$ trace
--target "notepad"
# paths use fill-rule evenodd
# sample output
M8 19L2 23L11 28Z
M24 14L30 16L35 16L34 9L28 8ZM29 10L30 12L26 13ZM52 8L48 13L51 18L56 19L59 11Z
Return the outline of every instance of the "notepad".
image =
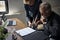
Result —
M20 30L18 30L15 32L22 36L24 36L30 34L35 31L37 31L29 27L25 28Z

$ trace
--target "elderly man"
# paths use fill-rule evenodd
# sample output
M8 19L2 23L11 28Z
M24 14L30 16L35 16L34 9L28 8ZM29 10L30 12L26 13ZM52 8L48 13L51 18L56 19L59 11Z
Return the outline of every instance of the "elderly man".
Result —
M44 23L43 24L44 29L43 33L44 31L45 35L49 36L49 38L51 38L55 40L60 40L60 16L56 14L56 13L52 11L51 6L49 3L45 2L41 3L41 4L39 8L39 10L41 14L40 22ZM48 37L47 40L49 40Z

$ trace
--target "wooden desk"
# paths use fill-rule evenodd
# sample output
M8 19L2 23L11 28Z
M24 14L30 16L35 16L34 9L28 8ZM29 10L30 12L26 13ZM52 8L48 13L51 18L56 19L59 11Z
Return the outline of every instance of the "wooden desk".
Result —
M22 29L26 27L25 23L24 23L20 20L17 18L11 18L11 20L15 20L16 21L16 25L13 27L17 30Z
M16 21L16 25L14 26L9 26L7 27L9 32L12 32L15 27L15 30L17 30L25 28L26 26L22 21L17 18L11 18L11 19ZM18 40L23 40L22 37L21 37L15 33L11 33L14 35L16 35L17 39Z

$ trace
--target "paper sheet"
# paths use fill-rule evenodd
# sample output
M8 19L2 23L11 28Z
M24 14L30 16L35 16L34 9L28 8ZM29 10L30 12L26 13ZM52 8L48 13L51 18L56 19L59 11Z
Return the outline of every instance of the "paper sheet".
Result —
M20 30L18 30L15 32L22 36L28 35L29 34L35 31L37 31L29 27L25 28Z

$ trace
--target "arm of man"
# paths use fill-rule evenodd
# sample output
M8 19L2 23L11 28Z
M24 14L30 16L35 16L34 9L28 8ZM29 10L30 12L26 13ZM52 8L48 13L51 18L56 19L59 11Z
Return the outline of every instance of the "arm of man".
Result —
M58 34L58 30L60 29L58 29L60 24L58 22L56 19L51 19L54 20L50 23L49 23L48 27L46 24L44 27L44 33L50 37L48 38L51 38L56 39Z

